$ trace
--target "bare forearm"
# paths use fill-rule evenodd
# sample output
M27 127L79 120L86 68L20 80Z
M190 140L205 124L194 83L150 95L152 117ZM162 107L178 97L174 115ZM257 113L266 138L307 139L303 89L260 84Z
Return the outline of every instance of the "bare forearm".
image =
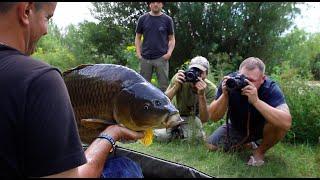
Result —
M139 58L141 55L141 36L137 35L136 35L135 39L135 43L136 53Z
M168 48L168 53L172 54L173 51L175 46L175 39L174 38L170 40L169 39Z
M70 178L87 178L91 177L98 178L101 176L103 169L105 163L108 155L112 147L112 145L107 141L103 139L96 139L88 148L85 153L86 159L87 159L87 163L83 165L78 167L58 174L52 175L46 177L59 178L65 177Z
M209 109L209 118L213 120L213 121L217 121L222 118L227 110L228 102L228 98L223 94L216 100L215 100L210 104Z
M264 102L260 100L257 101L257 102L253 104L257 110L261 113L268 122L273 125L282 129L286 130L286 131L290 129L292 119L290 113L273 107Z
M112 148L112 145L107 141L103 139L96 139L89 147L86 151L85 153L87 161L87 163L79 167L80 177L95 177L99 178L101 176L103 169L105 163L109 153Z
M204 95L200 95L198 96L199 102L199 111L201 123L202 121L203 123L208 121L209 117L208 111L207 107L206 98Z
M170 100L171 101L176 94L179 88L179 87L176 86L176 84L173 84L172 86L167 89L165 93Z

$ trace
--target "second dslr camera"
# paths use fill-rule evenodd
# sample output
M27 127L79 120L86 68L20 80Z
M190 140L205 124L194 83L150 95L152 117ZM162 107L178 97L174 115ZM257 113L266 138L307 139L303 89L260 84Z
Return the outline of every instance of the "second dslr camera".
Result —
M238 74L234 77L229 77L231 78L227 79L226 83L226 86L228 90L228 91L232 91L236 90L240 91L243 87L247 86L249 84L244 80L248 78L244 75L242 74Z
M184 82L190 82L195 83L199 81L198 77L202 76L201 75L201 71L202 72L199 68L193 67L184 72L185 78L186 81Z

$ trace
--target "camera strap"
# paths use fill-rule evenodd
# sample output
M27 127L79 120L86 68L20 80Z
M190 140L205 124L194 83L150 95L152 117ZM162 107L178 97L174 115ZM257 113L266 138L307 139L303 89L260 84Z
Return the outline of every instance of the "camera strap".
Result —
M244 144L245 141L249 138L250 132L250 123L249 125L251 113L249 108L250 104L248 104L248 108L247 121L246 127L247 129L246 133L247 135L238 143L234 145L232 145L232 142L230 140L229 125L229 121L231 109L230 102L230 92L228 92L229 100L228 105L228 109L226 119L227 132L227 136L226 143L230 148L229 150L235 150L240 149L241 145Z

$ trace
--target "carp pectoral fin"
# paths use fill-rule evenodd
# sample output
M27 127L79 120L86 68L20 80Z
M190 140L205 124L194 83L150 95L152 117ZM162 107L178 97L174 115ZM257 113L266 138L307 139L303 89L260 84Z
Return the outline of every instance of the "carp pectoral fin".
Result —
M81 122L80 120L81 125L87 128L94 129L102 129L108 127L106 126L117 124L115 121L107 121L100 119L81 119Z

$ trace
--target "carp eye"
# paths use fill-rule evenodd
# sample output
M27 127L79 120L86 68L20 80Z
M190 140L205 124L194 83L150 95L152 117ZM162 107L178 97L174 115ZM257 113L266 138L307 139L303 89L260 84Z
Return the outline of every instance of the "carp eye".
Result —
M161 102L159 100L155 100L155 105L157 106L161 106Z

